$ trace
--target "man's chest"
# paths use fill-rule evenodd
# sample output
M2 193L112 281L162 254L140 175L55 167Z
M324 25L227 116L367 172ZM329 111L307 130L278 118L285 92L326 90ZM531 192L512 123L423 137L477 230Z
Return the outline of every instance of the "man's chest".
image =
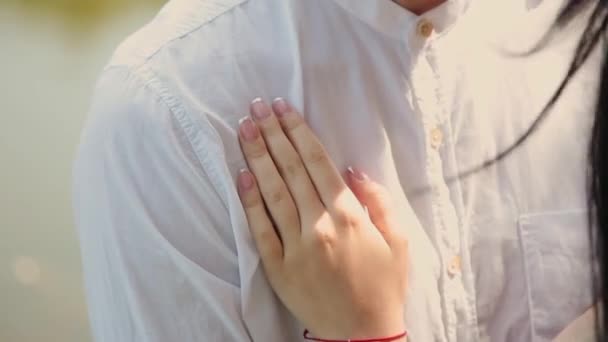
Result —
M401 204L411 206L421 225L420 231L404 224L411 236L413 272L407 319L413 335L422 340L440 340L445 331L450 341L474 341L477 335L505 342L514 336L525 342L537 329L542 336L548 336L560 329L590 302L586 292L572 293L573 287L563 285L565 279L577 279L586 288L585 258L584 187L584 122L573 118L566 109L560 110L523 146L506 159L466 178L459 178L463 173L496 157L521 136L538 113L538 106L546 95L533 91L539 84L530 81L525 68L487 51L470 50L460 47L453 51L471 53L465 57L442 49L432 50L413 56L392 48L373 55L373 46L365 48L346 42L339 48L303 50L287 49L276 54L278 58L252 69L253 61L259 62L260 56L236 55L214 61L220 70L230 70L239 84L223 83L226 73L212 73L200 84L189 87L193 94L185 94L186 105L193 113L204 112L214 128L225 154L216 158L226 160L230 178L245 166L236 137L237 124L249 101L259 95L271 101L276 96L285 97L297 107L320 138L339 169L356 166L387 187ZM553 296L573 298L561 317L545 320L547 313L560 309L563 303L549 300ZM207 91L202 101L195 91L202 87ZM564 139L566 133L577 134L578 139ZM207 84L219 84L218 90Z
M412 64L411 70L380 80L362 77L365 87L344 85L327 98L327 91L318 96L328 101L306 103L308 120L324 142L339 167L357 166L387 185L396 197L405 195L421 222L428 241L415 242L424 247L415 252L414 260L426 259L436 278L442 298L443 323L447 326L461 324L454 336L467 341L470 332L477 332L481 337L500 341L516 334L521 341L534 336L549 339L590 305L587 251L588 247L585 207L585 160L588 131L588 120L577 117L567 103L561 103L523 145L502 160L473 173L468 172L498 157L523 136L539 113L543 102L557 83L551 83L558 78L542 79L540 75L529 74L531 67L495 58L479 59L469 64L444 63L425 59ZM494 317L502 317L504 326L495 326ZM566 301L552 301L555 296L570 299ZM533 88L546 87L545 93ZM572 94L565 102L574 100Z

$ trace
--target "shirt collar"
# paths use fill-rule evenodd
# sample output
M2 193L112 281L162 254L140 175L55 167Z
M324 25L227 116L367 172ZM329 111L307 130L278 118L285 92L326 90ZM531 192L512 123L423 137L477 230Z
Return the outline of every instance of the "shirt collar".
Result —
M388 35L402 39L404 35L415 29L417 22L423 18L431 21L435 29L435 32L439 34L449 28L464 13L468 6L469 0L448 0L443 4L432 10L418 16L395 3L393 0L334 0L342 7L375 29Z

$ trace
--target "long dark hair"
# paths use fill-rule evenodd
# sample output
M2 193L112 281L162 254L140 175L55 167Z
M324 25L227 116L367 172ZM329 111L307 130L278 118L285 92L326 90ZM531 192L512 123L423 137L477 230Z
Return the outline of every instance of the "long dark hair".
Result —
M546 108L539 117L541 121L547 114L548 110L555 102L574 75L588 59L594 49L600 48L602 56L600 80L588 153L588 164L587 195L589 212L588 217L588 223L591 248L591 261L593 297L596 303L596 335L598 341L603 342L608 340L608 283L608 178L608 160L605 150L608 146L608 68L605 36L608 23L608 0L570 0L557 18L556 29L563 27L588 6L593 6L592 10L576 50L567 75Z
M608 341L608 156L606 152L608 145L608 51L606 47L606 37L608 22L608 0L569 0L560 13L554 26L531 53L539 50L546 46L548 41L562 30L573 20L584 13L588 15L586 24L583 31L567 73L548 103L525 133L510 147L499 154L494 158L460 175L459 178L471 175L505 158L522 145L541 125L572 79L589 58L593 51L599 48L602 55L601 77L597 96L593 123L588 152L588 173L587 186L589 215L588 220L591 253L592 285L593 296L596 304L596 328L597 340L601 342Z
M608 0L569 0L557 19L554 29L548 34L549 36L563 28L579 14L583 12L591 5L590 13L576 49L567 74L555 93L529 130L512 148L516 148L539 126L573 77L581 68L594 50L599 48L602 55L600 81L596 103L593 123L588 152L587 204L589 209L588 220L591 254L592 287L594 302L598 304L595 309L596 313L596 335L598 341L603 342L608 340L608 280L608 178L608 161L605 149L608 147L608 68L605 36L608 23Z
M598 341L606 341L608 326L608 209L608 186L606 178L608 174L608 163L605 150L608 146L608 68L605 36L608 18L608 0L599 0L590 18L575 57L573 64L579 59L583 58L583 64L589 53L585 50L590 50L599 44L602 51L602 57L601 78L596 105L594 122L589 146L588 163L589 167L588 182L588 201L589 213L588 217L592 256L593 294L599 306L596 310L596 329ZM562 20L566 20L575 9L566 9L571 12L562 12ZM569 7L573 8L578 1L571 0Z

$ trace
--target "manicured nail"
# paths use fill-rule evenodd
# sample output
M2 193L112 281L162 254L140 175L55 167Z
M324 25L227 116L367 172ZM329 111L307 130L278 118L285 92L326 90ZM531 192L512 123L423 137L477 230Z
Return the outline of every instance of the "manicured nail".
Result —
M273 109L275 112L277 116L281 117L285 115L291 111L291 106L282 98L280 97L273 100Z
M254 117L259 120L262 120L266 118L270 115L271 111L269 107L264 102L261 98L257 98L251 102L251 110Z
M246 118L242 118L239 122L239 130L242 137L247 141L254 141L258 136L259 132L257 127L253 121L250 117L244 117Z
M241 190L246 191L251 190L252 186L253 188L254 182L253 175L247 169L243 169L239 171L238 183Z
M352 167L350 167L349 166L348 171L353 179L359 182L363 182L368 180L369 179L367 175L361 171Z

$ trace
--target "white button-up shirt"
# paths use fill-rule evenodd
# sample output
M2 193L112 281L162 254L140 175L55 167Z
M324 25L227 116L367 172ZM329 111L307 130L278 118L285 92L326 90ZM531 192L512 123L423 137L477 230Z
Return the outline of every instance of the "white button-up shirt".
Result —
M284 97L300 109L339 167L356 166L389 188L404 213L412 209L418 220L405 213L402 227L409 235L412 261L406 318L411 342L548 341L591 306L585 200L585 159L595 81L590 71L578 76L543 126L519 149L505 160L468 178L452 181L453 177L497 155L523 134L564 75L572 45L563 42L531 58L515 58L493 39L499 36L516 42L540 35L526 31L511 35L497 29L503 23L513 29L513 12L521 22L543 8L528 11L522 1L506 1L514 6L482 6L489 1L451 1L419 17L387 0L171 0L154 20L123 43L100 78L74 169L74 204L80 235L92 329L97 341L240 341L281 342L302 340L302 328L275 297L264 276L234 184L235 174L246 165L238 144L237 125L254 97Z

